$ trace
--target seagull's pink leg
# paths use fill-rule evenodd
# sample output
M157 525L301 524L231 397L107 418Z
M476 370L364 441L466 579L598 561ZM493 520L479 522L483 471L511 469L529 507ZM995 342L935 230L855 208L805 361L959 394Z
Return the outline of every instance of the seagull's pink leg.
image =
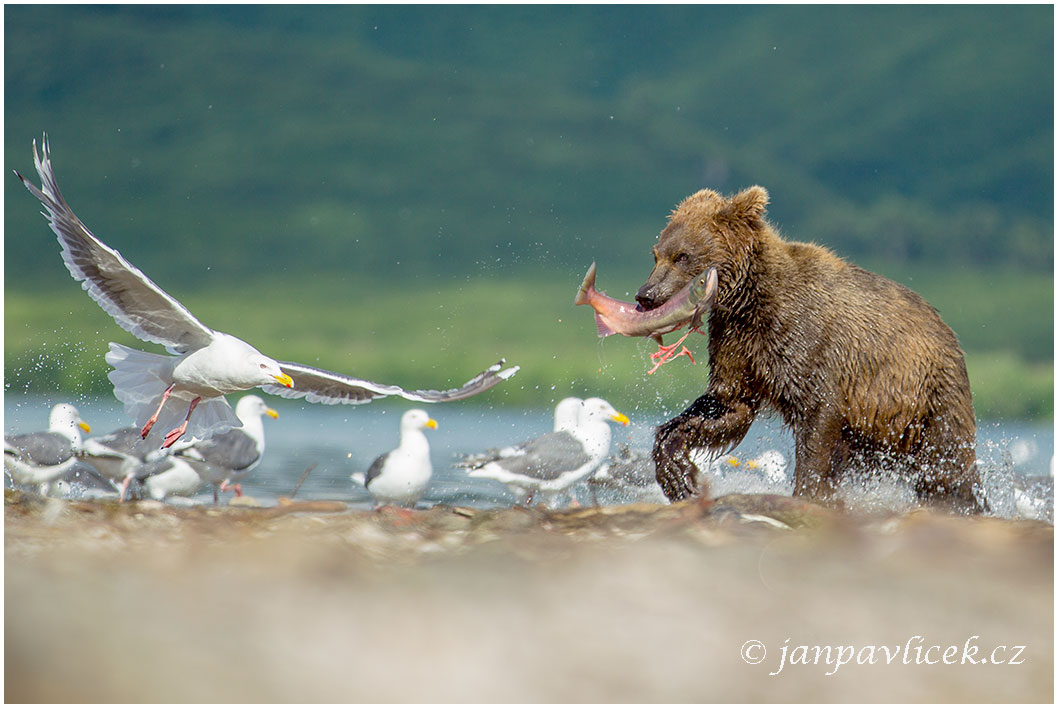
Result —
M131 474L126 476L123 480L120 493L119 502L125 502L128 489L130 485L133 476Z
M693 355L685 345L680 352L673 354L674 350L681 345L691 332L690 330L676 342L669 346L659 345L659 350L650 355L651 359L656 361L654 367L648 371L648 374L652 374L664 364L682 355L687 355L693 364L694 362Z
M191 402L188 413L183 423L178 427L167 433L163 443L162 448L167 448L173 445L186 431L189 419L194 410L200 401L202 397L197 397Z
M146 438L156 422L160 414L162 408L170 396L172 391L175 386L175 381L164 392L161 401L157 409L151 418L146 423L141 432L141 438L144 439Z

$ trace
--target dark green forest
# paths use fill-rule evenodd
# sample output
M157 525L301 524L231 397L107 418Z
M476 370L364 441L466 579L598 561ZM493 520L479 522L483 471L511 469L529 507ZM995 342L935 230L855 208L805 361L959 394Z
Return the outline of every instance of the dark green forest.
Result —
M703 186L729 193L759 183L771 192L770 219L790 239L816 242L922 292L952 325L967 351L980 415L1050 416L1053 409L1053 8L1049 6L5 6L5 166L32 175L31 141L47 131L63 194L90 228L177 297L233 321L212 323L289 359L313 357L337 370L437 384L431 367L385 356L411 326L423 349L437 343L478 342L482 365L497 351L524 365L511 401L544 404L551 386L597 388L601 381L643 397L639 363L619 377L599 363L590 316L568 305L587 264L598 260L601 285L622 298L639 286L651 267L649 248L675 203ZM7 390L107 391L96 342L126 337L72 284L36 205L12 175L5 184L5 381ZM252 319L233 314L241 299L260 290L283 311L288 327L246 331ZM61 329L93 353L74 374L54 355ZM606 343L606 361L639 356L636 343ZM437 298L465 303L455 316Z

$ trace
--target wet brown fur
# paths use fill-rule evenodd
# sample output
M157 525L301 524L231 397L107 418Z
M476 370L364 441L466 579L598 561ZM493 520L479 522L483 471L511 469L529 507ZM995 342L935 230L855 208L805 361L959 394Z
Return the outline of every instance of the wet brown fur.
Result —
M657 428L653 452L658 481L671 501L701 493L689 454L694 447L725 451L740 443L758 412L775 410L794 434L796 452L795 495L833 501L839 481L848 474L891 470L913 485L920 501L962 512L985 511L975 459L976 426L964 356L954 333L919 295L905 287L845 262L826 249L812 244L784 241L764 218L769 194L757 185L729 198L705 189L685 199L672 214L654 249L655 267L636 297L645 308L657 307L708 266L716 266L719 278L716 300L708 318L710 375L707 392L678 416Z

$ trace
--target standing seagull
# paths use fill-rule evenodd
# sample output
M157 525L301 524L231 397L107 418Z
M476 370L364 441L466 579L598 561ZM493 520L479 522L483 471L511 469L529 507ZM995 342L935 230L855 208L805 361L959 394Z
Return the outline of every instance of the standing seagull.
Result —
M90 432L90 427L83 420L75 407L64 402L53 407L49 417L49 429L43 432L4 436L4 467L14 483L22 485L39 485L42 494L47 494L51 483L79 464L75 454L82 445L81 431Z
M490 462L523 454L527 447L531 446L536 439L531 439L518 444L489 449L483 453L463 454L459 462L455 463L453 467L471 470L479 468ZM583 403L582 399L575 397L568 397L561 400L554 408L554 422L553 431L572 431L578 424Z
M211 483L214 487L214 502L218 502L218 489L227 490L229 485L234 489L236 496L242 496L241 481L260 463L265 447L265 440L262 416L266 415L274 419L278 418L278 413L266 405L262 399L255 395L246 395L238 401L235 412L242 424L241 428L233 429L175 452L174 457L186 460L205 482Z
M598 468L609 452L611 439L610 420L628 426L628 417L616 411L613 406L601 398L593 397L583 401L577 426L571 430L557 431L545 434L523 445L521 454L498 458L468 472L468 476L490 478L505 484L517 494L525 496L525 504L530 504L537 492L553 495L566 489Z
M43 185L39 189L16 171L16 175L45 208L45 214L62 247L62 257L72 276L121 327L144 341L163 345L172 356L147 353L112 342L105 361L115 368L109 375L116 395L146 438L154 426L167 431L161 447L169 447L184 436L203 439L241 425L223 395L258 387L290 397L306 397L310 402L359 404L392 394L416 401L449 401L479 394L515 374L519 367L500 371L503 360L455 390L404 391L401 387L382 385L303 365L272 360L242 340L204 326L188 310L114 250L95 237L66 204L54 177L46 135L42 143L42 158L33 142L34 164ZM285 370L298 378L296 384Z
M424 432L426 428L437 429L437 422L422 409L413 409L404 413L401 419L399 447L376 458L366 473L352 473L351 478L358 483L365 486L379 505L392 504L412 507L421 499L432 475L429 444Z

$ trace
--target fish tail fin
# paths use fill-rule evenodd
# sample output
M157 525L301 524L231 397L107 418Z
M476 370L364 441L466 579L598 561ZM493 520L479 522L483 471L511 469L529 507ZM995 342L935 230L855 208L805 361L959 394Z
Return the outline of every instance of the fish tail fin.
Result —
M597 333L599 337L605 337L611 335L616 334L616 331L606 324L598 312L595 313L595 318L597 329Z
M593 262L589 268L582 282L574 301L575 305L589 304L590 296L595 290L596 264Z

